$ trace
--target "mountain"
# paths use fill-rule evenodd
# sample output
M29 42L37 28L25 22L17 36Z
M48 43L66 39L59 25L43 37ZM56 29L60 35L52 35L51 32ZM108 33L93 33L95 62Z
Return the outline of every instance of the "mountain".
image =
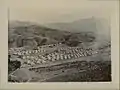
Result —
M101 36L108 39L109 38L110 40L110 28L109 21L105 20L107 19L102 18L90 17L92 18L88 18L77 20L72 22L66 23L52 23L46 24L47 27L57 29L68 31L73 32L93 32L97 34L99 37L99 34L101 38Z
M74 46L79 45L84 42L84 43L87 42L92 42L94 41L96 37L95 37L94 33L86 32L78 32L80 33L66 31L59 29L51 29L53 28L43 26L35 23L27 22L15 21L11 21L10 23L9 21L8 39L8 43L9 47L21 47L28 46L33 47L40 46L46 44L56 43L61 42L67 45L69 45Z

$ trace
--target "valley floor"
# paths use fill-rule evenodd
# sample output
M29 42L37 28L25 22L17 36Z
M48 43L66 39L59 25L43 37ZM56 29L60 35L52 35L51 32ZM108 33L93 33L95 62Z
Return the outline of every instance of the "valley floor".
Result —
M26 68L22 68L17 70L13 75L17 77L15 78L11 78L11 80L9 79L10 82L97 82L101 81L102 82L111 81L111 62L109 61L77 61L75 62L70 62L62 64L50 66L44 67L39 67L30 69Z

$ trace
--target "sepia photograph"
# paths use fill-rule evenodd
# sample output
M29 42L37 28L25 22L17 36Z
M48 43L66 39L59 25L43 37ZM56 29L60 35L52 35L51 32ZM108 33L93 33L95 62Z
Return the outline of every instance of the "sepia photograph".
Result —
M79 0L53 0L49 1L45 0L40 0L39 2L36 0L32 0L30 1L26 0L21 2L23 3L11 2L6 10L7 14L8 36L7 34L7 52L6 57L9 57L6 61L7 67L7 83L17 84L20 83L24 84L25 83L35 83L39 84L44 83L66 83L84 83L86 82L91 83L105 82L112 83L114 74L112 70L113 65L112 52L112 35L114 31L112 31L112 21L114 17L111 17L116 9L116 1L107 1L85 0L84 4Z
M30 10L29 8L25 8L19 9L17 8L13 9L9 8L8 11L8 67L8 81L11 82L94 82L100 82L111 81L111 48L110 19L109 15L104 16L91 11L86 15L85 11L81 11L80 9L72 7L63 9L61 7L54 10L50 8L46 11L42 11L39 9L34 9Z

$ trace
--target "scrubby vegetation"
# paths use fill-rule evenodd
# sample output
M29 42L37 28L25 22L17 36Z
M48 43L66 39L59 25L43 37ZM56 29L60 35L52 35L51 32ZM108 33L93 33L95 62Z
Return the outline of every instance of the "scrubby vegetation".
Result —
M9 47L16 47L31 46L31 47L36 46L40 46L44 44L48 44L53 43L61 42L67 45L72 46L76 46L80 44L82 43L80 42L91 42L95 40L95 36L94 33L90 33L86 32L76 33L65 31L60 31L56 29L53 29L37 25L33 25L21 26L20 25L14 26L11 25L9 28L9 33L8 31L9 35L8 41L9 43Z
M20 68L21 64L21 62L16 60L17 61L10 61L10 56L9 54L8 61L8 74L9 74L14 71L18 68Z
M45 81L52 82L96 82L100 81L102 82L111 81L111 62L107 61L102 62L100 61L94 62L96 61L87 62L83 61L85 62L77 62L73 64L72 63L68 65L69 66L64 68L75 68L75 67L79 70L77 71L86 70L82 72L72 73L68 73L68 74L55 77Z

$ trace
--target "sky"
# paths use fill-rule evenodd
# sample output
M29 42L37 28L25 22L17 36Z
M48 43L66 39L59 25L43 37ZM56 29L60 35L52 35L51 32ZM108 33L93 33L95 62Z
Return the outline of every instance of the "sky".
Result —
M97 0L9 0L8 4L9 10L9 19L12 20L27 21L36 22L42 24L47 23L64 22L68 22L78 20L82 18L88 18L93 16L103 18L109 19L110 17L110 16L116 7L116 4L117 2L113 0L114 1L105 0L107 1Z

